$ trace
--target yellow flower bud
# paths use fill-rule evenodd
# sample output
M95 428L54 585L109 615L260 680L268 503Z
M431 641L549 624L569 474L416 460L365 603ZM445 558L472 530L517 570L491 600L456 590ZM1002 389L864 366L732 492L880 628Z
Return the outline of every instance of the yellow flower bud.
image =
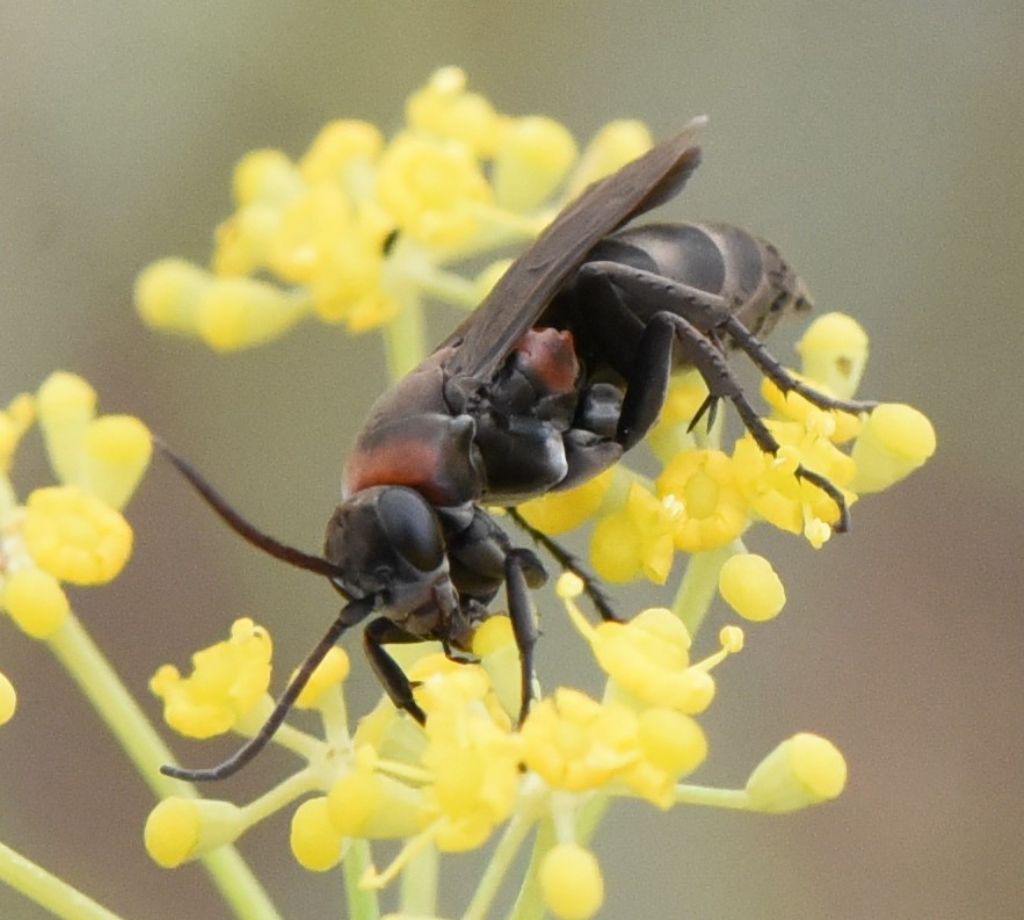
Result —
M660 769L669 773L677 780L696 769L707 756L707 741L702 728L693 718L677 711L662 707L654 707L642 711L639 720L639 738L644 757Z
M0 725L5 724L11 720L15 714L17 703L17 696L15 688L6 675L0 672Z
M856 320L846 314L834 312L819 317L809 326L796 347L802 359L802 369L805 376L826 387L829 393L841 399L849 399L853 397L859 385L868 357L868 338L866 332Z
M884 404L877 407L869 416L853 448L852 457L857 469L853 487L856 491L871 493L885 489L909 475L934 454L936 447L936 436L933 426L925 415L912 407L902 404Z
M40 426L43 432L51 464L58 478L65 483L79 483L83 459L82 448L88 428L93 420L97 399L95 391L88 382L78 375L59 371L51 374L40 387L37 396L37 403Z
M191 334L195 333L200 298L214 281L214 276L207 270L181 259L167 258L156 262L146 267L137 277L134 289L134 301L136 309L143 321L152 328L168 331Z
M746 619L753 621L764 621L776 617L785 604L784 586L768 560L758 554L738 553L729 558L722 566L719 576L719 590L722 596L736 612Z
M36 567L21 568L7 578L0 600L3 606L22 631L35 639L47 639L57 632L67 619L70 612L70 606L67 597L56 578L48 572Z
M532 116L512 120L504 129L494 158L493 181L497 204L518 213L527 212L543 204L561 184L577 157L577 148L571 133L562 125L550 117Z
M331 182L340 183L345 190L351 193L356 190L349 188L349 169L356 163L368 164L378 156L383 146L383 138L378 128L368 122L349 119L339 119L327 123L320 131L300 161L301 173L306 182L312 184Z
M314 671L308 682L299 695L295 704L297 708L304 709L316 708L320 703L321 696L329 689L337 686L346 680L350 672L351 666L347 653L342 648L335 646L329 650L327 654ZM297 673L297 669L292 674L289 682L293 681Z
M473 654L479 657L481 665L490 679L491 687L505 713L517 718L520 705L521 681L519 654L515 643L510 619L506 616L491 616L479 627L474 635L472 644Z
M278 337L295 323L307 310L307 303L266 282L249 278L218 278L209 285L199 298L196 308L195 328L200 337L213 349L219 351L233 351L260 344Z
M540 866L539 879L545 903L554 915L562 920L586 920L595 915L603 903L604 897L603 879L599 865L594 854L575 843L563 843L555 846L544 856Z
M298 170L285 153L274 149L261 149L248 152L235 166L233 178L233 190L235 201L240 208L259 201L280 206L302 190L303 184Z
M751 810L770 813L786 813L836 798L842 791L846 783L847 769L845 761L839 750L829 740L810 733L800 733L781 743L761 762L748 779L746 790Z
M30 394L23 393L11 401L6 410L0 411L0 474L4 474L10 469L13 456L22 437L32 424L36 415L35 401Z
M258 270L266 265L272 242L279 230L282 219L282 208L264 203L255 203L243 207L215 228L215 244L211 262L214 274L218 276L243 276Z
M339 864L344 854L344 840L334 826L329 817L328 802L324 795L302 802L293 814L291 823L290 844L294 856L303 867L311 871L322 872L330 870Z
M330 821L340 836L373 839L397 839L412 836L420 830L418 818L422 800L421 792L392 778L373 772L371 768L360 768L346 774L334 783L327 796L327 811Z
M640 121L624 119L610 122L601 129L584 150L580 163L570 184L570 195L575 196L591 183L612 173L649 150L652 145L650 130Z
M500 119L488 100L480 94L466 92L466 75L459 67L449 66L438 69L432 74L426 86L412 93L406 103L406 117L410 126L416 130L442 138L448 138L465 143L478 157L490 157L498 137Z
M152 438L146 426L135 417L124 415L108 415L93 420L86 430L80 484L88 491L100 498L113 508L121 509L134 492L152 457Z
M174 868L188 861L204 855L217 847L234 841L246 828L242 810L227 801L172 797L159 802L147 818L144 831L144 842L150 857L163 868Z

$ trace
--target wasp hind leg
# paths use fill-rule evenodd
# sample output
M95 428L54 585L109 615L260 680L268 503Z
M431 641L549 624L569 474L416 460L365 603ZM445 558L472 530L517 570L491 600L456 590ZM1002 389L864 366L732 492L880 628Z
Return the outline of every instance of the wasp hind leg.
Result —
M713 329L724 328L735 339L734 326L747 331L726 310L722 299L653 273L612 262L597 262L584 265L577 276L584 290L591 294L591 308L634 313L632 303L645 312L655 305L661 308L648 319L634 352L615 439L627 450L642 440L658 418L666 398L671 374L676 364L676 348L681 349L680 357L700 373L710 391L708 399L697 412L698 419L721 399L728 399L735 407L743 423L761 450L775 457L781 446L745 395L731 371ZM823 490L837 506L840 515L833 528L840 533L849 529L849 515L844 495L830 480L800 464L793 473ZM760 360L767 356L774 368L786 373L762 346L755 358L757 340L748 333L736 343L763 369Z
M721 328L738 347L743 351L765 376L775 384L784 394L792 391L797 393L819 408L826 410L838 410L854 414L869 412L878 407L876 401L847 400L836 398L822 392L794 377L771 353L758 338L734 317L729 317Z

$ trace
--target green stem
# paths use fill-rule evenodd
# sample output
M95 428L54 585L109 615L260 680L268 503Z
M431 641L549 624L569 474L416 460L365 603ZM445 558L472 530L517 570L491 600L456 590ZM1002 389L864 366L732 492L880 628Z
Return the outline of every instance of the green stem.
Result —
M349 917L353 920L380 920L380 910L376 890L365 890L360 887L360 881L372 863L368 840L353 839L342 863Z
M416 276L418 267L422 267L417 250L400 240L390 260L389 288L402 307L398 316L384 326L384 347L388 373L393 384L405 376L422 361L426 353L426 322L423 315L423 304L417 286Z
M115 736L150 788L161 798L171 795L197 795L193 787L161 775L159 765L173 761L173 756L121 682L106 658L73 614L61 629L49 640L48 645ZM279 915L263 888L234 848L224 846L203 857L202 861L217 888L238 917L278 920Z
M694 785L678 784L675 789L675 802L682 804L689 804L740 810L745 810L749 808L749 797L746 791L742 789L719 789Z
M322 786L322 772L318 767L309 766L292 775L242 808L246 827L251 827L287 806L303 795Z
M0 843L0 880L58 917L68 920L120 920L119 916L91 899L70 885L12 849Z
M582 845L589 843L608 810L611 803L611 797L607 795L594 795L579 811L576 822L576 841Z
M736 547L738 541L718 549L694 554L691 558L671 608L685 625L691 637L695 638L714 599L717 588L719 571L726 560L737 551Z
M408 276L414 280L421 292L429 296L461 308L472 310L480 301L478 285L473 281L439 267L425 260L422 265L412 266L408 269Z
M521 889L506 920L542 920L546 912L546 908L539 880L540 863L556 842L556 837L553 822L549 816L540 823Z
M440 857L436 847L432 844L423 848L413 856L402 871L400 901L401 913L411 915L434 916L436 912Z
M536 813L531 807L517 811L509 821L471 900L461 920L483 920L487 913L510 867L529 832L536 822Z
M274 743L296 754L308 761L313 761L322 756L326 746L322 740L313 736L306 732L289 725L281 725L274 734Z

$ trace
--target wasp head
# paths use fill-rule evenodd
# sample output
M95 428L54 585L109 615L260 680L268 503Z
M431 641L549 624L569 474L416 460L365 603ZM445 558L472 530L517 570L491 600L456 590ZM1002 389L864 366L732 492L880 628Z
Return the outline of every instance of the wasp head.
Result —
M442 529L434 509L418 492L403 486L376 486L356 493L338 505L328 524L325 543L325 557L344 574L331 578L338 591L355 598L374 596L385 614L413 636L443 637L458 614L458 600L451 582Z

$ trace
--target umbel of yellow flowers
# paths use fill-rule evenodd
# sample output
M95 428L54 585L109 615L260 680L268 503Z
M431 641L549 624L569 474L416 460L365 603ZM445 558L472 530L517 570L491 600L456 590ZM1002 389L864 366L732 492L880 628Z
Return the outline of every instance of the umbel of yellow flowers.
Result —
M428 719L423 727L398 713L386 697L359 719L350 719L344 691L350 668L344 650L331 651L298 701L320 720L316 733L285 723L274 737L300 764L292 774L246 805L205 798L155 772L169 755L138 721L124 721L123 691L90 653L63 587L106 584L131 556L132 530L121 513L151 458L149 433L135 418L96 415L96 394L79 376L56 372L33 394L22 394L0 412L0 607L26 635L48 643L76 677L98 707L120 701L105 717L162 798L144 828L146 848L166 868L202 858L234 907L266 897L235 862L220 859L246 830L280 809L292 808L291 852L311 872L343 867L354 918L377 917L376 892L411 867L418 882L401 885L403 913L431 914L424 857L495 846L464 918L483 919L527 839L534 847L512 916L584 920L600 910L605 884L589 841L605 812L620 798L639 799L662 811L693 804L769 813L789 812L834 799L846 785L846 762L832 742L804 731L780 742L736 789L689 782L710 754L702 717L715 698L719 667L742 650L746 637L738 625L722 626L715 649L697 655L692 644L716 597L751 624L774 619L786 605L785 587L767 559L748 551L744 540L762 523L803 536L816 548L828 540L838 509L819 488L792 475L802 463L841 487L848 504L889 487L923 464L936 448L929 420L910 406L883 403L869 418L819 410L798 395L762 385L779 456L768 458L746 434L727 444L721 422L708 432L687 430L707 391L695 373L678 378L650 443L659 471L649 478L621 465L572 491L544 496L519 507L525 519L549 535L590 528L590 562L608 582L667 581L686 564L669 606L641 610L629 622L592 624L576 602L581 586L572 575L558 581L558 602L589 649L603 689L595 696L566 685L540 689L528 719L517 728L519 666L509 620L496 614L474 636L475 664L455 664L431 644L393 649ZM270 343L307 317L356 333L382 328L392 374L405 372L424 356L421 310L429 299L471 308L483 298L508 263L499 259L470 276L459 265L532 238L584 185L633 159L650 146L649 131L637 121L612 121L581 151L567 128L546 116L508 116L468 88L462 71L445 67L408 98L404 126L390 139L369 123L343 119L329 123L297 159L272 149L249 152L234 170L234 210L217 229L209 266L165 258L141 272L134 291L138 312L153 329L194 337L221 352ZM194 654L190 674L164 664L150 682L171 728L194 739L257 732L271 707L272 643L268 629L242 617L226 639ZM839 398L852 398L867 364L868 336L852 317L832 312L812 323L798 345L801 376ZM19 499L8 475L22 436L39 424L57 481ZM370 848L379 841L400 841L398 855L378 870ZM15 691L0 673L0 724L15 712Z

